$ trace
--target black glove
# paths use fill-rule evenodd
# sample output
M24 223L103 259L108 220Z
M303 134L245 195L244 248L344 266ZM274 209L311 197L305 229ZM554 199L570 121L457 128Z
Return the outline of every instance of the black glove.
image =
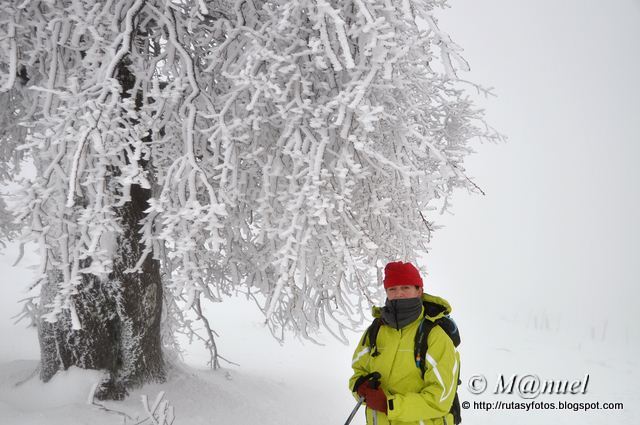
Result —
M379 379L380 381L381 376L379 372L373 372L366 375L361 376L357 379L355 383L352 391L357 393L361 396L364 396L364 392L365 387L372 388L376 388L380 385ZM362 384L368 384L365 386Z

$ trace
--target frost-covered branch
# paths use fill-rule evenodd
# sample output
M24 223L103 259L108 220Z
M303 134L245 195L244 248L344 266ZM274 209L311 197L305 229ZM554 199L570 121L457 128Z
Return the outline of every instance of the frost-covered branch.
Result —
M436 9L447 4L441 0L366 1L356 0L201 1L117 0L101 3L58 0L0 5L1 48L2 102L9 106L0 112L2 146L15 146L33 158L37 174L24 182L15 212L23 224L22 243L37 242L42 252L40 282L55 281L56 291L49 304L49 320L72 312L82 282L95 276L106 288L111 281L124 232L122 208L135 200L136 189L150 191L135 231L142 253L125 272L139 274L150 257L161 264L171 313L185 319L177 310L196 312L204 322L213 358L220 357L200 303L242 292L256 301L273 333L280 339L288 329L309 339L322 327L345 341L345 330L356 328L379 294L377 268L390 259L413 260L428 247L438 210L448 208L448 199L455 187L482 192L465 173L464 158L472 152L469 143L476 138L499 140L467 95L468 83L457 76L469 68L452 39L437 25ZM12 174L4 164L0 176Z

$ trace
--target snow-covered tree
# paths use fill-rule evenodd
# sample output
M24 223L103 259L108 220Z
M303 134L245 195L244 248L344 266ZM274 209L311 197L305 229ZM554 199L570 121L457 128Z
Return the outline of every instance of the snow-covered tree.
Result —
M102 397L121 397L128 387L164 378L162 347L171 344L173 332L191 328L188 311L206 325L204 337L217 363L213 333L202 310L202 300L219 301L229 294L243 293L257 301L273 334L281 339L287 329L308 338L322 326L343 340L345 328L357 327L379 288L376 266L389 259L413 259L428 246L435 210L447 208L447 198L455 187L479 190L464 174L463 162L473 138L496 138L466 94L470 84L457 79L456 70L467 67L456 45L438 26L433 10L445 6L445 0L168 0L26 0L0 3L0 127L3 178L13 175L22 155L35 165L35 177L23 180L19 201L12 207L22 228L21 243L37 243L42 257L36 283L42 292L34 307L42 352L41 376L45 380L70 365L110 370L112 379L102 387Z

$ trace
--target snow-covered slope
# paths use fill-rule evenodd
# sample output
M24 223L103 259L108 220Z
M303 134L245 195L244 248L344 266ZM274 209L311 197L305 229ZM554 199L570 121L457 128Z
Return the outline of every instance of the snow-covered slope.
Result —
M146 394L151 405L161 392L174 411L176 424L238 424L319 425L343 423L355 403L345 385L350 372L350 357L352 348L327 340L327 345L319 346L292 341L282 347L274 341L260 323L259 314L243 300L235 299L219 306L211 316L219 325L221 347L224 355L241 364L214 371L203 369L207 359L204 350L196 346L189 346L185 360L193 366L174 366L166 383L146 386L134 392L123 402L89 403L92 386L100 379L100 372L73 369L58 376L50 384L41 384L33 374L38 361L3 359L0 369L0 424L30 425L35 424L135 424L147 418L140 398ZM538 424L542 423L567 424L638 423L638 405L640 398L634 388L639 375L638 347L634 341L614 340L597 336L585 338L580 334L521 322L516 318L488 318L480 322L468 321L461 313L459 323L463 330L461 401L477 402L484 401L529 402L516 395L492 395L499 373L506 376L534 374L545 380L582 380L587 372L590 376L587 394L541 396L534 401L556 402L624 402L624 410L573 411L515 410L488 411L472 408L463 412L465 424ZM472 395L467 388L468 379L475 375L484 375L489 384L486 394ZM360 414L353 423L363 423Z
M42 384L36 379L23 380L33 372L36 362L30 361L16 361L3 364L0 368L0 423L20 425L51 424L83 424L102 425L123 423L134 424L148 418L141 400L144 395L148 398L149 406L153 406L155 399L163 393L162 401L168 402L167 409L157 409L156 413L172 411L176 424L254 424L321 423L322 411L314 406L314 402L302 393L305 389L294 382L278 381L240 372L194 370L187 367L172 370L168 382L160 385L149 385L132 393L128 399L122 402L99 402L90 400L93 387L101 377L98 371L85 371L75 368L58 375L48 384ZM307 393L314 397L319 397L321 385ZM321 396L317 401L327 403Z

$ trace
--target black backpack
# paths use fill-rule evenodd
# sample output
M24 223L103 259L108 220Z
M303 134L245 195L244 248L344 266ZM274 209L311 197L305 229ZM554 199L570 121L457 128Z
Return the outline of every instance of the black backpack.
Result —
M425 315L422 319L414 338L414 354L416 367L420 368L423 376L426 371L426 365L425 361L428 348L428 336L433 327L440 326L451 339L455 347L458 347L461 341L459 330L453 319L446 315L434 321L427 319L426 315L434 316L440 313L444 307L435 303L423 302ZM375 318L367 330L362 345L366 345L368 339L371 356L375 357L380 354L377 349L376 340L382 321L380 318ZM457 425L462 422L460 404L457 390L450 411L454 418L454 424ZM459 375L460 371L458 368L458 385L462 384Z

